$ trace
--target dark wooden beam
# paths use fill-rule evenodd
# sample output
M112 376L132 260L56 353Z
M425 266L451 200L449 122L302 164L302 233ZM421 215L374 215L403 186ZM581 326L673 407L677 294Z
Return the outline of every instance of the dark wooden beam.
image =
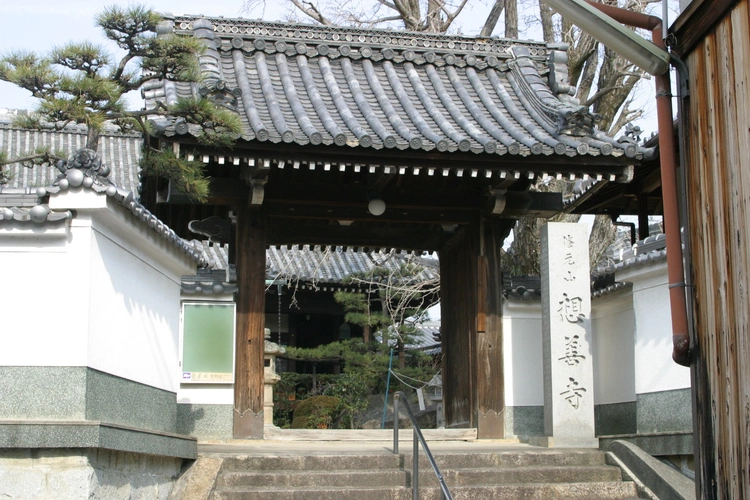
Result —
M548 218L560 213L563 211L564 207L561 193L547 192L527 192L508 191L505 193L506 203L506 207L499 216L503 218L533 217L542 218Z
M365 204L355 207L309 205L283 206L272 204L268 209L269 216L280 219L305 219L310 220L379 223L445 224L468 224L475 215L477 210L438 210L422 209L415 207L395 207L389 204L383 214L379 216L375 216L369 213Z
M268 224L267 245L346 245L355 247L400 248L411 250L432 251L439 249L444 237L442 227L428 227L416 225L395 227L391 226L356 225L346 226L318 224L311 224L292 220L269 218Z
M277 183L270 182L266 188L266 203L286 206L305 205L313 205L355 207L366 207L373 190L366 185L357 184L344 186L334 183L319 184ZM469 188L434 188L426 185L422 188L411 189L403 191L397 188L380 190L378 194L389 207L433 209L438 210L455 209L472 210L481 209L486 199L479 187Z
M661 188L661 173L660 169L656 169L649 174L638 183L638 194L647 194L651 193L657 189Z

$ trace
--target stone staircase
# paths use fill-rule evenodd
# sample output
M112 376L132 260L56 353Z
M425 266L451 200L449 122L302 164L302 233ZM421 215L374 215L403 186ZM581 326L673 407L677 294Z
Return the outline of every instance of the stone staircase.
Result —
M269 500L306 499L407 500L412 498L411 454L397 455L382 453L262 456L258 455L224 455L209 500L236 500L254 498ZM562 450L535 449L520 451L435 453L436 460L455 500L514 499L630 499L638 497L635 483L623 480L621 469L606 464L606 453L596 450ZM437 480L424 454L420 451L419 498L424 500L441 499Z

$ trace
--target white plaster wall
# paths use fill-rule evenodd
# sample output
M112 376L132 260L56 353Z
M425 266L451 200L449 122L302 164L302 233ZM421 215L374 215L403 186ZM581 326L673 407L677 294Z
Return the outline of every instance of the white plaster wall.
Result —
M635 389L637 394L681 389L690 387L690 369L676 364L672 359L672 341L671 316L669 302L666 260L652 265L633 267L617 273L617 281L628 281L633 283L633 298L636 332L634 356L635 362Z
M0 226L0 260L3 264L0 276L0 366L81 366L86 364L88 318L87 314L89 294L88 280L89 270L87 265L90 237L86 234L74 234L70 231L69 222L58 222L46 231L40 226L14 222Z
M542 334L541 303L538 301L526 301L504 300L503 305L503 340L505 395L505 406L544 406L543 377Z
M234 405L234 384L181 384L177 393L177 403L228 405Z
M636 401L635 382L635 314L633 308L631 294L627 290L603 296L592 301L592 325L594 381L594 396L595 404L604 404Z
M65 227L58 224L33 225L17 223L3 225L0 241L0 256L13 264L4 266L0 299L2 306L2 323L0 341L0 364L22 366L88 366L107 373L176 393L179 379L178 352L181 275L195 273L195 263L175 247L106 195L79 188L51 196L50 207L55 210L75 209L76 215Z
M91 267L91 295L89 349L88 364L93 368L176 393L179 369L177 348L179 331L180 277L168 274L161 266L138 255L130 248L123 246L95 228L93 233Z

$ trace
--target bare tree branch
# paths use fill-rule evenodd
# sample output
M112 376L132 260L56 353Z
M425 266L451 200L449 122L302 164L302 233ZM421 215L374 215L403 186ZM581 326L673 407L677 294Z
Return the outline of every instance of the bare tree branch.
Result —
M298 0L290 0L294 5L296 7L305 14L319 23L325 25L329 25L334 24L324 16L312 2L301 2Z

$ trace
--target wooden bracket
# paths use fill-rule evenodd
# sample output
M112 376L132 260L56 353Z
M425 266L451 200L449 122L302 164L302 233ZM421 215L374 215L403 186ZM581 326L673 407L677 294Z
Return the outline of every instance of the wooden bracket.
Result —
M491 189L490 192L491 196L494 197L494 203L492 209L491 214L496 215L502 214L506 207L506 189Z
M264 187L267 182L267 178L254 178L250 179L251 190L249 202L249 206L258 206L263 204L264 196Z

